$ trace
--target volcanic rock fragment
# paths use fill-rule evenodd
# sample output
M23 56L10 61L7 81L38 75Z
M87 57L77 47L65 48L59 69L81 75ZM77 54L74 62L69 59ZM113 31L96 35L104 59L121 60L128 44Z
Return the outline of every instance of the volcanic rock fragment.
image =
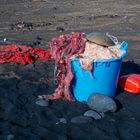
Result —
M88 99L88 102L87 103L90 108L97 111L98 112L105 112L103 113L110 111L111 112L115 112L117 110L117 106L114 100L111 98L107 96L100 94L91 94Z

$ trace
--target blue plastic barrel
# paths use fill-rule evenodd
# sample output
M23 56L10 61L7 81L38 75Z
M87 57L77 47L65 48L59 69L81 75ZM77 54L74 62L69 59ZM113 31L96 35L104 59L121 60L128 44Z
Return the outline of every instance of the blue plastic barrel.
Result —
M100 93L107 96L112 97L114 97L116 92L117 84L119 76L121 65L122 61L126 54L126 50L128 46L128 44L126 41L122 42L119 48L124 52L120 58L115 58L107 60L102 60L94 61L92 64L93 68L91 72L91 73L85 70L81 67L79 62L77 58L71 61L72 69L72 70L74 77L72 81L71 88L73 94L76 100L80 101L81 102L87 102L88 97L93 93Z

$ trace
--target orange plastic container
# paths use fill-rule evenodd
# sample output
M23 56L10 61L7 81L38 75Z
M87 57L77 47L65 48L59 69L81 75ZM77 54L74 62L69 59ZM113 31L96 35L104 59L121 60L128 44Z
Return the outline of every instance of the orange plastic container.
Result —
M130 75L125 75L120 77L118 83L119 87L120 87L124 90L134 94L140 94L140 74L128 74Z

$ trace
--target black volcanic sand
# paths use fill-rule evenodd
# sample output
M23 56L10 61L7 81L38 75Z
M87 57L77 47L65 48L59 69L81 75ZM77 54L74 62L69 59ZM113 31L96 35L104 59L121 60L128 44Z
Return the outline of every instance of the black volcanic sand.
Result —
M45 94L52 94L55 88L53 78L53 73L54 65L51 63L43 61L39 61L32 65L6 64L0 64L0 140L78 140L140 140L140 95L135 95L118 90L115 99L118 105L118 110L114 113L106 113L104 118L85 124L73 124L70 122L71 118L81 114L90 109L85 105L78 102L71 102L60 100L53 101L48 107L41 107L35 104L38 95ZM119 40L127 40L129 43L128 53L122 65L121 74L140 73L140 46L139 48L140 40L140 13L139 15L140 7L139 0L101 0L101 3L97 0L81 0L79 1L69 0L70 1L62 0L2 0L0 2L0 44L9 43L29 44L35 47L47 48L48 41L53 37L63 33L69 33L73 31L79 31L87 33L98 31L108 32L118 37ZM65 124L61 123L57 124L60 118L65 118L68 122ZM2 42L5 37L6 42Z

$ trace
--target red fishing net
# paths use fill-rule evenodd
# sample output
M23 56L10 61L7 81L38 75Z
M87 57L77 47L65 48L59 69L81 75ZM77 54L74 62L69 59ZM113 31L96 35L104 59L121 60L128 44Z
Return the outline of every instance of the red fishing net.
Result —
M4 45L0 46L0 63L7 63L14 62L22 64L31 64L35 62L37 60L51 60L50 50L46 50L41 48L33 48L29 46L25 45Z
M61 98L66 99L70 101L73 100L73 97L69 89L70 87L71 81L73 77L73 75L71 69L71 64L70 57L76 54L79 54L83 52L85 48L85 41L86 43L85 34L83 33L70 33L72 34L60 35L59 37L55 38L54 37L50 43L49 42L50 48L50 50L45 50L41 48L33 48L29 46L23 45L6 45L0 46L0 63L5 63L14 62L22 64L29 64L33 63L37 60L53 60L55 64L55 79L57 87L55 91L52 95L45 95L39 96L40 98L47 99L56 99Z

